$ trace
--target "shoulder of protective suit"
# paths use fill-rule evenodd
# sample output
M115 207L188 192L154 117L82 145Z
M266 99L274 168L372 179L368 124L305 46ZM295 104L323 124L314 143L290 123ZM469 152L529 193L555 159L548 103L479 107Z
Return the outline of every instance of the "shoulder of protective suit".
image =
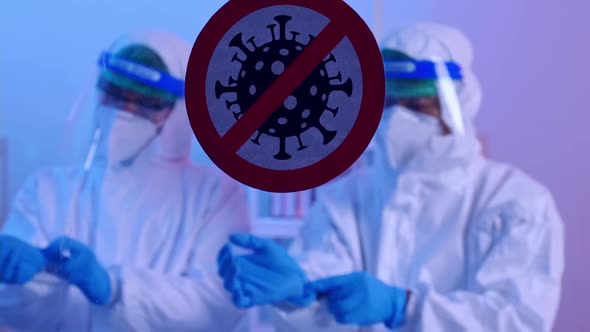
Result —
M481 198L490 203L489 205L502 205L507 204L516 205L527 211L543 211L548 208L555 208L555 203L554 198L550 190L538 181L517 167L503 163L492 161L486 161L484 165L478 186L481 190L480 194Z
M362 179L361 174L351 173L331 181L317 188L318 194L322 197L330 197L334 199L340 199L351 198L352 194L361 188L358 184Z
M26 202L31 200L35 200L41 195L47 196L48 195L55 195L65 186L73 186L76 180L81 178L82 169L79 167L44 167L39 169L38 169L28 176L20 187L14 198L14 202L18 205L18 202Z
M68 182L69 181L73 181L80 178L83 171L82 167L70 166L66 167L43 167L38 169L28 176L24 186L36 184L34 185L38 185L42 183L51 185L51 184Z
M237 189L241 184L235 180L227 175L222 171L213 165L201 164L190 163L187 170L189 176L188 180L194 183L198 182L215 187L227 187Z

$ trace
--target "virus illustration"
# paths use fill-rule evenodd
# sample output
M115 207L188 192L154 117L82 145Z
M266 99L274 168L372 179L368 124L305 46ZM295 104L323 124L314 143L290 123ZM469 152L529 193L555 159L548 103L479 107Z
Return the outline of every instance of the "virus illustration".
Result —
M280 15L273 18L279 25L279 36L274 35L276 24L271 24L267 26L272 36L272 40L260 46L255 45L254 37L249 38L244 44L242 33L236 34L229 43L229 47L236 47L247 57L243 59L236 53L231 60L242 64L236 79L230 75L227 86L218 80L215 85L215 94L217 99L227 93L232 93L237 97L233 100L225 100L228 110L232 112L237 121L254 103L287 67L316 36L310 35L307 45L296 40L300 32L290 31L291 38L286 38L286 24L293 18L286 15ZM292 157L286 150L286 138L291 137L296 137L299 144L298 151L306 148L301 139L301 135L310 128L315 127L322 134L324 146L332 141L336 135L337 131L328 130L320 123L320 119L324 112L328 110L335 118L339 109L328 107L328 100L332 92L341 91L350 97L352 93L352 82L350 78L343 83L340 72L330 77L326 67L327 63L337 61L331 52L292 93L274 113L258 128L257 135L252 141L256 144L261 144L259 140L262 134L278 138L280 145L279 152L273 156L278 160L287 160ZM333 80L342 84L332 84Z

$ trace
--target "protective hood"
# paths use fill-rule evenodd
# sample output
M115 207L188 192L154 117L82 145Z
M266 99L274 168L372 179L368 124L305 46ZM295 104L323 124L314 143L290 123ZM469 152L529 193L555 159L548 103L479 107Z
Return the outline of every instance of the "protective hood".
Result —
M174 35L159 31L145 31L139 33L131 34L123 37L115 41L109 49L110 52L116 52L120 49L131 44L141 44L149 47L158 53L165 63L170 73L177 78L184 79L189 55L191 49L189 44ZM188 159L192 142L192 132L189 123L184 99L178 99L160 134L156 139L154 143L156 147L156 157L168 161Z
M444 61L453 61L461 66L463 77L462 83L458 85L457 93L465 122L467 126L473 128L473 122L481 104L482 92L478 81L472 71L473 55L474 57L472 45L463 33L456 29L445 25L433 23L420 23L397 30L384 40L381 47L400 51L417 60L423 60L438 59Z
M474 119L480 105L482 95L479 83L472 72L473 52L471 45L465 36L456 29L443 25L431 23L420 23L396 31L382 42L381 49L387 49L398 50L417 60L426 60L437 59L443 61L452 61L461 66L463 80L455 86L466 130L466 135L459 136L453 135L440 135L425 127L423 123L412 121L398 112L395 112L396 107L385 109L379 128L369 149L376 163L386 167L389 173L393 167L396 172L405 169L419 169L425 172L438 172L466 164L480 153L480 146L475 134ZM421 133L430 137L400 139L400 135L417 135ZM406 146L407 141L417 140L423 143Z

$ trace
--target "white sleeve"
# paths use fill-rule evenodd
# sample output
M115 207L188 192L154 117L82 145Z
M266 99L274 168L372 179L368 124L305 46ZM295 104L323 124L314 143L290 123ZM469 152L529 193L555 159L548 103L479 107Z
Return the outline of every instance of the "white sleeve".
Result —
M345 274L362 269L362 260L358 257L361 255L356 226L357 220L353 201L349 194L353 192L348 188L341 190L347 181L335 185L321 195L320 199L314 204L307 217L300 233L294 240L290 251L291 255L297 259L310 281L334 275ZM298 309L294 307L278 306L270 309L276 326L279 331L332 331L352 331L355 327L339 325L328 311L324 301L320 300L306 308Z
M110 268L111 274L118 279L117 293L111 306L93 308L93 321L104 324L111 329L148 332L155 331L229 331L246 312L234 308L229 295L223 288L221 279L217 274L216 256L231 233L248 231L248 219L245 192L239 184L228 179L220 184L210 197L202 197L208 204L204 219L199 222L202 228L195 242L191 258L185 273L181 275L163 274L150 270L123 266Z
M527 211L513 204L497 210L478 220L470 233L470 242L467 248L469 272L466 281L468 286L463 290L445 293L437 291L424 280L418 288L413 290L407 313L408 328L412 331L492 331L496 332L523 331L539 332L551 330L558 309L564 258L562 221L552 203L540 205L536 211Z
M338 274L349 273L362 268L361 263L356 257L360 251L358 237L349 234L338 225L343 224L355 225L357 221L352 209L346 208L339 212L338 223L335 222L335 217L331 211L334 204L332 200L322 200L314 204L300 232L291 245L290 253L300 264L309 280L314 280Z
M68 296L68 290L69 286L58 278L44 272L37 275L33 280L24 285L0 285L0 325L21 330L39 330L50 329L57 326L65 313L61 309ZM24 186L17 194L1 234L14 236L26 242L36 246L43 247L47 245L49 240L40 218L42 211L39 203L41 198L38 194L39 176L35 176L28 179Z

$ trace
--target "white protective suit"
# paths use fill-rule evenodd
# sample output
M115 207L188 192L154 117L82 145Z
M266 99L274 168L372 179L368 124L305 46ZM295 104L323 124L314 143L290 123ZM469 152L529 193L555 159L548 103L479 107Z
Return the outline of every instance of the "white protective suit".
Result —
M311 280L363 270L367 271L389 285L411 290L412 294L407 310L407 322L399 331L449 332L472 331L509 332L518 331L542 332L551 330L558 308L564 261L564 236L561 220L551 195L545 188L514 167L490 161L481 156L479 144L471 129L466 136L447 136L433 135L412 154L400 153L412 134L419 135L420 128L407 119L408 113L386 111L376 137L378 161L371 170L345 178L323 188L301 234L295 241L291 252L299 261ZM456 61L462 66L465 80L457 92L468 127L473 129L473 120L481 99L479 86L471 73L472 51L468 41L460 32L445 26L433 24L420 24L400 30L383 46L399 50L417 59L427 59L433 56ZM317 330L344 331L386 331L384 324L362 328L335 323L321 301L307 308L291 311L275 311L279 331L312 331Z
M84 189L80 192L83 167L41 170L28 181L17 196L3 232L20 238L36 246L44 247L57 236L68 235L88 245L110 274L116 289L113 303L104 307L91 305L79 290L46 273L42 273L23 286L0 285L0 326L27 331L228 331L243 313L234 308L216 273L216 255L230 233L248 230L245 193L240 185L213 168L192 164L189 158L192 136L187 117L184 100L178 100L161 133L130 167L117 168L98 162L90 170ZM151 32L131 36L118 44L138 43L153 48L162 58L173 76L184 78L190 46L168 34Z

